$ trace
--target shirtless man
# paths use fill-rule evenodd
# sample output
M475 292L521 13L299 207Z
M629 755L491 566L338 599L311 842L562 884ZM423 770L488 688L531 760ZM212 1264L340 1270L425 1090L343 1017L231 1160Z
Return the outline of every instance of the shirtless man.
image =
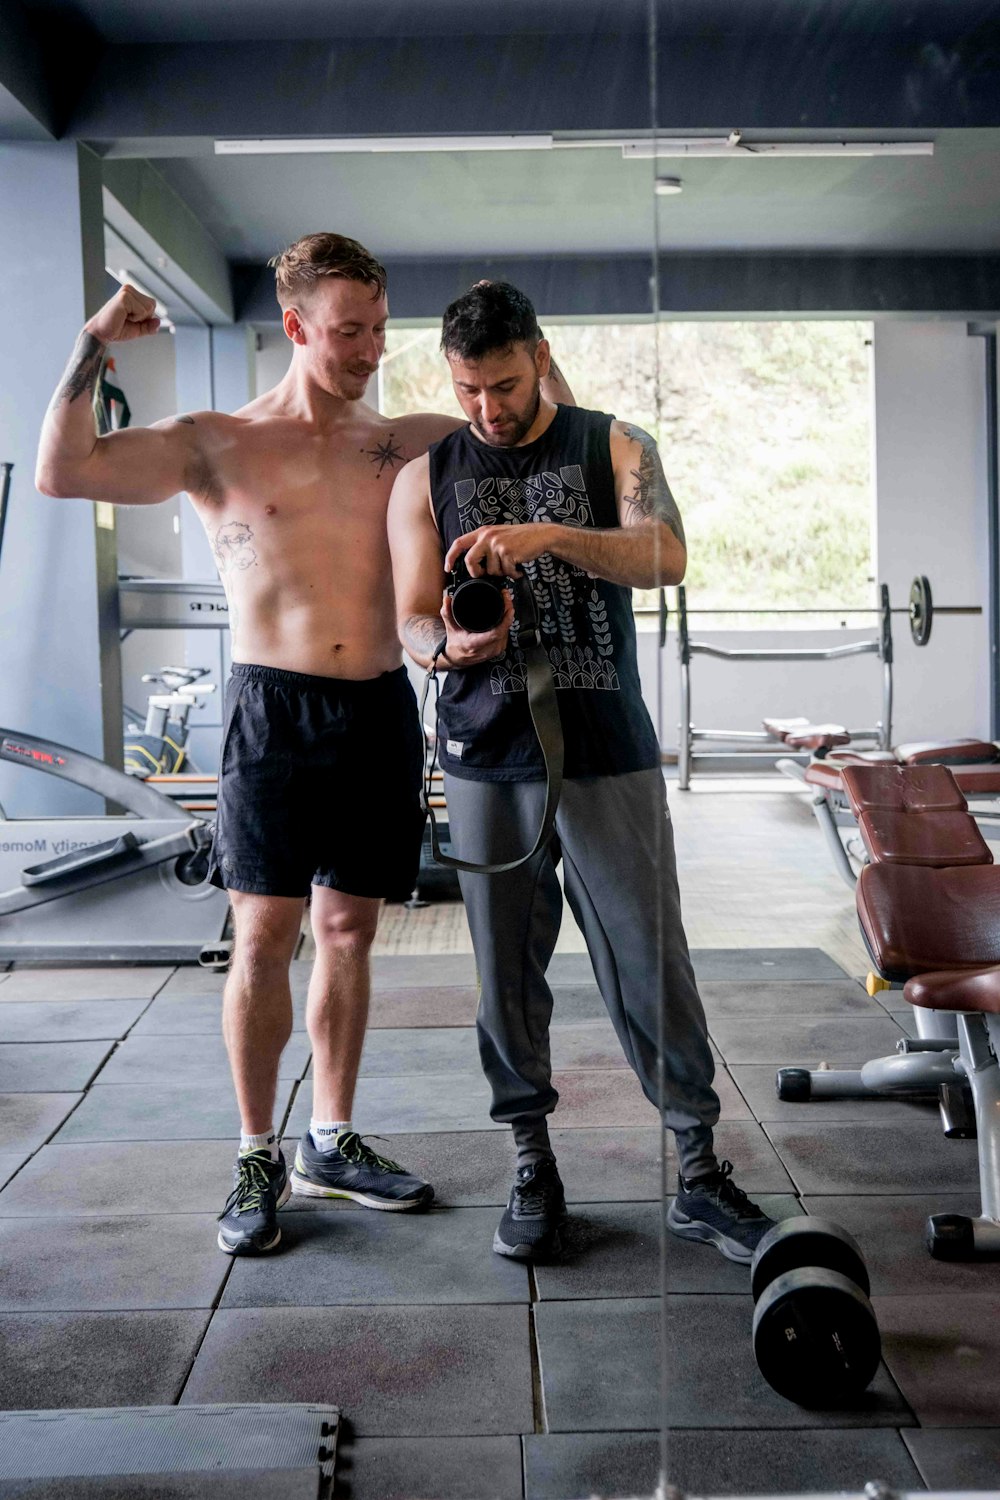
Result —
M361 400L383 353L387 312L385 269L362 246L341 236L317 233L300 240L273 261L285 332L294 346L290 370L277 386L232 415L206 411L97 437L92 410L93 391L108 345L157 332L153 301L127 285L86 324L43 426L36 483L43 494L152 505L186 489L207 531L229 600L234 664L226 695L212 880L229 891L235 919L234 956L224 995L223 1026L242 1122L234 1189L220 1217L219 1247L232 1255L272 1250L281 1238L275 1214L291 1193L347 1198L376 1209L418 1209L434 1197L431 1187L368 1148L350 1123L368 1009L370 952L382 898L408 896L416 879L422 823L419 805L422 747L416 710L396 633L385 519L389 495L398 468L460 424L453 418L428 414L386 419ZM313 1114L289 1177L276 1139L274 1116L279 1060L293 1028L289 968L309 893L317 954L305 1014L313 1055Z

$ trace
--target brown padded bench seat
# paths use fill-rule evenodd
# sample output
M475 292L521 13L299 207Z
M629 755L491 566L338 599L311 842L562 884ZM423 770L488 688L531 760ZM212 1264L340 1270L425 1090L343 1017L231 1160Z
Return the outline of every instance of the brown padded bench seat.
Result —
M844 767L842 780L852 810L857 817L876 808L911 815L948 811L967 812L967 804L949 769L935 765L907 768L885 762Z
M887 751L857 752L833 751L828 757L810 763L805 769L804 776L807 783L831 791L844 791L841 769L849 765L899 764L894 755ZM968 797L1000 795L1000 764L957 765L951 768L954 779L960 790Z
M974 1012L1000 1014L1000 966L970 972L951 970L921 975L907 981L904 987L904 997L912 1004L931 1009L958 1012Z
M973 738L967 738L944 742L917 742L898 745L895 752L897 760L902 764L917 765L930 763L948 766L961 766L968 763L988 765L1000 762L1000 749L995 743Z
M764 729L771 737L781 741L793 750L808 750L813 752L849 744L851 737L844 726L835 724L813 724L805 718L795 719L779 719L767 718L762 721Z

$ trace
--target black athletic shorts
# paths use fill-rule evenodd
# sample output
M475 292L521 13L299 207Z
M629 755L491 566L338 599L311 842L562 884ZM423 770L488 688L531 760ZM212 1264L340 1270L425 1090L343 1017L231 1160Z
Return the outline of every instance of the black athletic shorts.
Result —
M423 745L415 697L404 667L361 682L326 678L248 664L234 664L226 690L216 829L209 875L213 885L243 892L290 897L306 897L313 883L358 896L406 899L416 884L424 817L420 809Z

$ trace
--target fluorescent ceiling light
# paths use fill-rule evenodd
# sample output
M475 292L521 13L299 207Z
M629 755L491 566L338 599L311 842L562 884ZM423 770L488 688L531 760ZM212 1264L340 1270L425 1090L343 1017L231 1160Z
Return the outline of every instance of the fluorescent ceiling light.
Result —
M695 157L730 159L761 157L828 157L933 156L933 141L745 141L739 130L715 137L658 136L649 138L593 137L556 138L552 135L372 136L285 139L275 138L216 140L213 147L217 155L334 154L380 154L426 152L479 152L569 149L617 149L625 159L661 159Z
M656 178L654 191L657 196L667 196L680 194L683 189L682 178L665 176Z
M808 141L746 142L738 131L726 137L710 137L690 138L660 136L652 139L622 144L622 155L627 159L663 159L692 157L734 159L761 157L861 157L888 156L932 156L935 144L931 141Z
M317 153L338 154L420 152L551 150L554 144L552 135L501 135L495 136L366 137L281 139L216 140L215 153L220 155L303 154Z

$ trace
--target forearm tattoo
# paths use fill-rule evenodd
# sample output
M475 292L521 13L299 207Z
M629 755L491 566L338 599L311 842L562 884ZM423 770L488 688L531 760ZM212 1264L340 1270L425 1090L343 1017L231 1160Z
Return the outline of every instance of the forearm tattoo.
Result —
M632 426L625 426L622 430L627 438L640 446L638 467L629 471L635 482L635 492L624 496L629 524L648 519L656 519L669 526L679 541L686 546L685 534L679 511L664 474L655 440L645 430Z
M72 356L63 377L58 394L61 402L71 403L86 394L91 400L99 378L106 347L93 335L85 331L80 334Z
M417 656L432 657L437 647L446 634L444 623L439 616L412 615L403 623L402 630L403 644Z
M255 535L246 523L232 522L219 528L211 539L211 543L220 574L225 575L245 570L257 564L257 555L251 544Z

